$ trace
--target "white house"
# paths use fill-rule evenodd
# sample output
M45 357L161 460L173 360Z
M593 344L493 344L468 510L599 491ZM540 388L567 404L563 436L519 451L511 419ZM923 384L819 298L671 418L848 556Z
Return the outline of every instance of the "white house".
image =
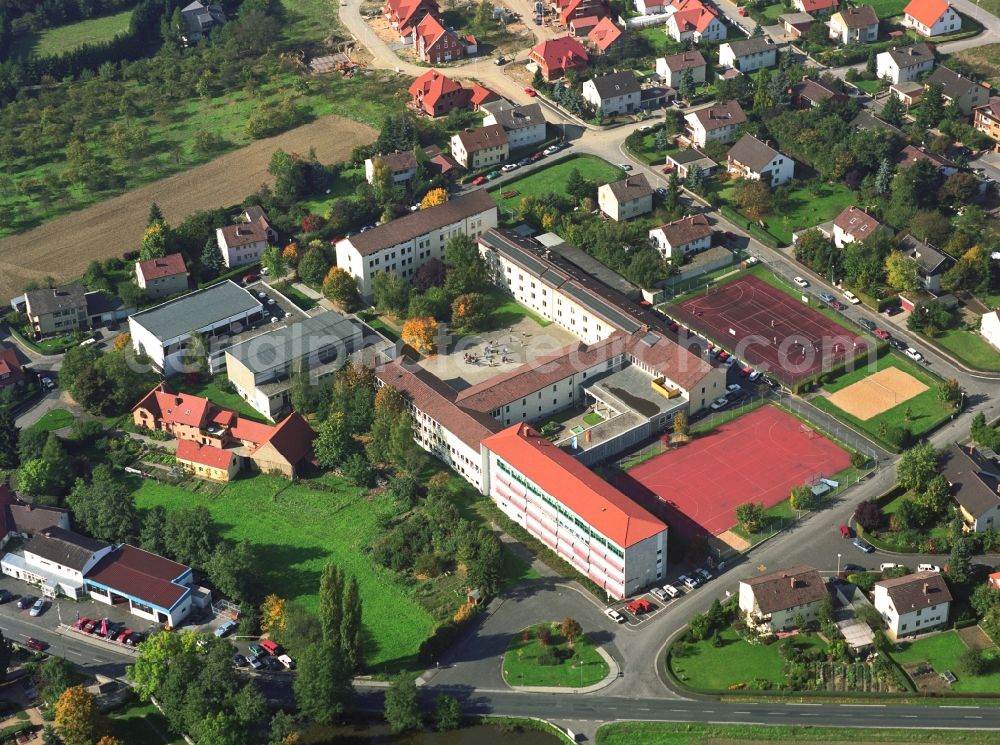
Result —
M455 235L466 235L474 239L487 230L497 225L497 209L495 201L485 190L478 189L436 206L420 210L377 227L342 239L336 245L337 266L343 268L356 278L362 297L370 298L372 292L371 281L379 272L391 271L411 281L417 269L432 258L442 259L445 244Z
M828 25L830 38L836 40L841 44L874 42L878 39L879 19L873 7L866 5L855 7L849 7L833 14Z
M964 116L971 116L973 110L982 105L988 103L992 89L980 82L974 81L942 65L923 81L925 88L935 84L940 86L943 99L947 103L955 105Z
M653 15L657 15L665 13L670 4L669 0L635 0L635 8L640 14L646 16Z
M930 37L946 34L951 34L960 31L962 26L962 18L947 0L911 0L904 10L904 25L908 26L923 36Z
M887 634L892 639L926 631L947 624L952 597L945 580L939 572L923 571L898 578L875 583L873 593L873 606L881 615L887 626Z
M641 89L637 79L632 71L627 70L602 76L595 77L584 82L582 89L582 95L595 109L599 109L607 116L622 114L628 114L638 111L640 107Z
M698 110L685 115L685 127L692 141L700 147L704 147L708 141L730 142L736 138L737 128L748 120L738 101L731 100Z
M497 125L501 126L506 134L509 150L530 147L546 140L546 121L539 103L523 105L513 105L503 99L495 102L483 104L482 109L487 112L483 120L484 126Z
M721 41L727 37L727 28L714 11L704 6L697 0L675 0L667 10L668 16L665 33L677 42L690 41L698 42L707 41Z
M711 246L712 230L707 218L702 213L676 220L649 230L649 238L665 260L675 260L677 254L684 255L701 251L707 249Z
M277 234L271 225L264 210L258 206L251 206L246 209L242 216L243 222L216 229L217 243L221 252L225 265L230 268L258 262L269 243L277 240Z
M693 82L697 85L705 82L707 66L706 60L700 51L694 50L689 50L668 56L657 58L656 63L656 73L666 85L676 88L680 85L684 71L690 69Z
M750 134L745 134L727 153L727 168L731 174L746 179L764 182L773 188L788 182L794 177L794 160L783 154Z
M777 631L799 626L800 622L807 622L816 618L823 599L829 596L823 579L814 567L800 566L745 580L739 583L739 608L746 618L748 624L754 627Z
M863 240L880 229L887 229L878 220L864 210L851 206L843 210L833 221L833 239L836 247L841 248L850 243Z
M184 291L188 289L188 272L182 254L178 252L163 257L150 259L136 262L136 273L138 286L144 289L148 298L162 298Z
M25 544L21 553L8 553L2 559L2 570L4 574L37 586L45 597L53 598L62 595L74 599L85 598L84 577L112 548L109 544L75 533L70 530L53 526L37 532Z
M740 40L734 40L723 43L719 47L719 62L721 66L736 69L746 73L776 65L778 47L767 37L761 36Z
M980 326L980 332L985 340L998 350L1000 350L1000 311L996 310L992 310L982 316Z
M896 84L915 81L924 73L933 70L935 63L934 52L924 42L906 47L893 49L878 54L876 58L877 68L877 75L879 79L888 79L891 83Z
M376 160L379 159L389 171L393 183L404 183L413 178L417 171L417 158L413 150L378 155L365 160L365 169L366 179L370 184L374 182Z
M598 190L598 203L602 212L616 221L622 221L652 212L653 190L644 174L631 175L621 181L602 185Z
M475 171L494 165L498 166L506 162L509 156L509 141L503 127L497 124L475 128L454 134L450 140L451 153L455 160L468 170Z

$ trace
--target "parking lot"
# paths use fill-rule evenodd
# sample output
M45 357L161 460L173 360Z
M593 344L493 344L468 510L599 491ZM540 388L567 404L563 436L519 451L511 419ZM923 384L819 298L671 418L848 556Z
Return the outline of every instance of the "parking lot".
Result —
M686 595L696 591L704 584L714 579L714 575L706 569L700 567L681 574L672 581L663 583L629 599L617 602L608 607L605 612L611 619L616 620L607 612L612 610L618 613L625 619L623 624L631 628L636 628L653 618ZM676 591L676 595L672 596L664 590L665 586L670 586ZM684 584L686 577L697 583L692 587ZM640 610L648 605L649 610Z

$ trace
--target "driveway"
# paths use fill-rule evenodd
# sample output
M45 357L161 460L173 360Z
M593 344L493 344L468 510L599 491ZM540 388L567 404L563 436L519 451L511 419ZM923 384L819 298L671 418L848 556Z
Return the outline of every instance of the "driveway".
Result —
M972 168L983 168L986 176L1000 182L1000 153L993 151L988 151L977 158L970 160L968 164Z

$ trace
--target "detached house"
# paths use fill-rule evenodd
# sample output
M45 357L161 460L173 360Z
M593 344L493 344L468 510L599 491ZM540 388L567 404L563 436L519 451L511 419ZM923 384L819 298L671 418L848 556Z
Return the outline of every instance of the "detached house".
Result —
M589 63L589 57L582 44L571 35L543 41L534 47L529 54L529 59L537 65L544 79L551 82L562 77L571 70L580 71L586 69Z
M962 26L962 19L955 9L945 0L911 0L904 10L904 24L915 30L919 34L929 37L958 32Z
M206 5L198 0L195 0L181 9L181 15L186 26L185 43L196 43L209 34L212 29L223 26L227 20L221 7L215 4Z
M700 168L704 176L711 176L719 165L696 148L688 148L679 151L675 151L667 154L665 159L667 166L675 169L679 177L683 179L687 178L690 171L695 167Z
M414 105L432 117L445 116L454 109L467 107L470 103L470 93L459 84L435 70L430 70L419 77L411 84L409 91Z
M598 203L602 212L609 217L617 221L622 221L652 212L653 190L644 174L638 174L613 183L602 185L598 190Z
M582 87L582 97L596 109L600 109L607 116L632 113L640 110L641 89L638 81L631 70L624 71L593 78L585 82Z
M638 13L645 16L653 15L657 15L665 13L670 4L670 0L635 0L635 7Z
M889 580L885 580L875 583L873 593L873 606L881 615L887 626L887 634L892 639L926 631L947 624L952 597L943 575L932 571L924 571Z
M916 263L918 273L926 290L936 293L940 290L941 276L954 265L955 261L952 257L940 251L924 241L920 240L911 234L907 234L899 242L899 249L909 258Z
M864 210L852 206L843 210L833 221L833 238L836 248L842 248L849 243L860 242L864 240L869 236L879 230L888 230L879 221Z
M824 581L815 568L807 566L799 566L739 582L739 608L746 618L748 625L772 631L778 631L798 626L800 621L807 622L816 618L822 601L829 595Z
M446 28L435 14L427 14L416 26L413 36L414 51L419 58L428 63L435 64L461 59L466 55L466 40L461 39L451 30Z
M974 128L984 133L995 141L1000 142L1000 97L994 96L989 99L988 103L982 105L975 108L973 118L973 124Z
M950 485L952 497L958 506L966 532L983 532L1000 527L1000 469L988 459L979 455L973 445L966 448L953 444L943 452L941 459L941 472Z
M376 163L380 160L383 166L390 171L392 184L408 182L417 173L417 159L414 150L408 150L379 155L365 160L365 169L366 179L369 184L374 183Z
M666 25L666 34L677 42L690 41L698 42L707 41L721 41L727 37L727 28L714 11L703 5L697 0L675 0L674 4L667 10L669 14Z
M829 37L836 40L841 44L874 42L878 39L879 19L873 7L866 5L856 7L849 7L833 14L829 23Z
M599 20L595 26L587 33L587 38L599 54L607 55L617 51L623 40L623 32L613 21L609 15Z
M834 12L840 5L840 0L794 0L793 5L798 11L816 16L827 16Z
M808 13L800 12L782 14L779 19L786 34L793 38L800 38L808 32L814 21L813 17Z
M959 171L958 165L952 161L944 157L927 151L922 147L918 148L912 145L906 145L897 156L896 161L899 168L906 168L911 166L919 160L925 160L931 163L944 177L950 176Z
M179 253L169 254L161 258L155 258L136 262L136 273L138 286L143 289L149 298L162 298L188 290L188 274L183 255Z
M483 108L487 113L483 120L484 126L499 125L506 133L509 150L533 146L546 140L547 123L540 104L513 105L506 101L499 101L491 104L486 104Z
M774 188L790 181L794 175L795 161L750 134L746 134L727 152L727 166L730 173L745 179L760 181Z
M70 333L86 329L89 325L87 294L83 286L76 283L50 288L41 288L25 293L25 312L35 339L50 335Z
M761 36L742 40L735 40L724 43L719 47L719 61L721 66L737 69L745 73L777 65L777 53L778 47L769 38Z
M887 79L893 84L916 81L923 73L933 70L935 63L935 58L932 50L925 42L901 48L896 48L877 54L877 76L881 79Z
M953 104L966 116L970 116L975 108L987 103L990 98L990 88L978 82L972 80L942 65L923 81L925 88L935 84L941 87L942 96L947 103Z
M698 214L673 221L650 230L649 234L650 242L657 248L664 260L674 263L680 263L681 258L685 255L699 252L710 247L713 232L706 216L702 214Z
M268 244L277 240L277 234L271 225L264 210L258 206L251 206L246 209L242 216L243 222L216 229L217 242L226 267L233 268L259 261Z
M680 84L684 71L690 69L692 80L696 85L704 83L706 78L707 63L701 52L696 50L691 50L656 59L656 73L667 86L677 88Z
M226 450L206 444L202 445L190 440L181 440L177 445L175 458L178 464L183 468L198 477L210 480L226 482L231 481L239 471L239 460L234 450Z
M503 127L497 124L493 124L475 129L471 129L460 132L452 136L450 145L452 154L456 161L468 170L476 171L492 165L499 165L505 163L509 155L509 141Z
M436 0L388 0L383 11L392 28L396 30L402 43L412 43L415 29L422 19L429 14L436 14L440 11Z
M737 128L748 120L738 101L730 100L685 115L685 127L694 143L703 148L708 141L731 142L736 138Z
M23 368L18 358L16 350L11 347L0 345L0 390L11 386L20 385L24 380L24 373ZM4 486L0 483L0 495L3 492Z
M793 106L800 109L815 108L825 101L830 101L834 103L844 103L848 100L848 96L827 86L821 82L804 77L801 81L791 87L790 92Z

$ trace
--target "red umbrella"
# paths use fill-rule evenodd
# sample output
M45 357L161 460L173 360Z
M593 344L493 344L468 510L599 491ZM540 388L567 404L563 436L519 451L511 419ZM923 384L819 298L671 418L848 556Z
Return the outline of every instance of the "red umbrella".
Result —
M107 636L107 620L108 619L104 618L101 623L101 635L103 636Z

